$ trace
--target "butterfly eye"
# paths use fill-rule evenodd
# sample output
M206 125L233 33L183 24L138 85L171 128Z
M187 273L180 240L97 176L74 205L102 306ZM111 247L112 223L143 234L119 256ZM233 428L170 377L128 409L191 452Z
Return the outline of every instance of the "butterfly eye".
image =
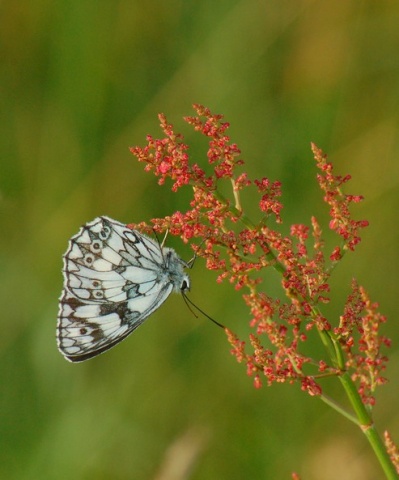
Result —
M188 281L184 279L181 284L180 290L183 291L190 290L190 287Z
M97 240L96 240L91 244L90 249L93 253L97 253L101 251L103 247L103 243L101 241Z
M95 291L94 292L94 297L97 298L104 298L104 294L103 291L99 290Z
M89 253L85 255L84 259L84 263L89 266L91 266L94 262L95 258L93 254Z
M102 230L99 233L100 238L104 240L106 240L110 235L111 231L110 227L106 226L104 226Z
M100 287L101 283L97 280L95 280L92 282L92 286L95 288L96 288Z

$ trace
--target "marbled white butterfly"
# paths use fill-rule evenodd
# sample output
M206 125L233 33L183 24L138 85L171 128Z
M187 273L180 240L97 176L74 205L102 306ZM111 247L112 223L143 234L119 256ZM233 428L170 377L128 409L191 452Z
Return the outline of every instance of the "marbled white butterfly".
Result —
M91 358L109 349L124 339L145 321L167 298L173 290L184 293L190 289L190 279L183 269L192 267L192 262L185 263L173 249L163 247L147 236L103 215L83 226L77 234L71 238L64 259L64 287L60 300L57 331L57 341L59 349L66 359L72 362L80 362Z

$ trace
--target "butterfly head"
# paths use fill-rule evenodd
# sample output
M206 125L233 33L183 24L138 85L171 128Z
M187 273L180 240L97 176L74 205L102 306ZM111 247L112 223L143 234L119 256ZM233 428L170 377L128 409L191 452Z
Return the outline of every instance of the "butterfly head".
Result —
M190 277L184 272L184 268L188 266L176 253L173 249L169 248L164 248L163 251L164 257L166 261L166 268L170 281L173 285L175 291L185 292L190 290L190 284L191 286Z

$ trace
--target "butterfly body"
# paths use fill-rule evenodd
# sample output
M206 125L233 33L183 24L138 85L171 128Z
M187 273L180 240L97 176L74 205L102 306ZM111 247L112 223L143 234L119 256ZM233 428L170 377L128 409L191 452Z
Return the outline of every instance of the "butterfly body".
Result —
M83 226L77 234L71 238L67 251L64 256L64 289L60 299L57 332L57 343L60 351L66 359L72 362L80 362L104 352L124 339L146 320L168 297L173 290L184 292L190 289L190 279L183 269L190 266L179 257L173 249L160 246L157 242L136 230L132 230L121 223L104 216L97 218Z

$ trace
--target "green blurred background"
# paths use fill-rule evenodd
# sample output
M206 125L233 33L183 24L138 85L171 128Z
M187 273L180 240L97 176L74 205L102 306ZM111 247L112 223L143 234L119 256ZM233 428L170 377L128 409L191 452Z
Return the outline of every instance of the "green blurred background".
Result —
M145 134L160 135L157 114L162 111L192 146L193 160L204 163L205 144L181 119L192 114L191 103L202 103L231 122L230 136L240 146L249 174L283 181L285 230L291 222L308 222L311 215L328 220L315 179L316 172L309 145L312 140L328 153L338 172L354 176L346 191L367 197L354 211L356 217L370 220L357 253L347 256L332 280L335 302L326 310L335 322L355 275L390 318L383 331L393 339L387 376L392 380L378 392L375 416L380 432L387 427L399 441L398 390L399 363L397 318L399 249L398 226L399 194L398 128L399 86L399 4L394 1L231 0L211 1L3 0L0 4L1 63L0 68L1 133L0 138L0 277L1 332L0 339L0 478L12 479L180 480L185 479L287 479L296 470L307 480L383 478L369 447L356 427L295 386L278 385L256 391L242 366L231 356L224 335L204 318L194 319L177 294L128 340L106 354L83 364L69 365L56 350L55 331L58 298L62 289L61 260L69 239L82 224L103 213L124 222L139 222L187 208L187 195L174 195L168 186L160 187L127 150L129 146L145 144ZM239 296L227 285L216 286L200 258L192 272L192 299L214 317L245 337L248 333L248 313ZM183 258L190 258L190 249L174 237L168 240ZM324 383L327 393L343 399L342 392L334 380ZM269 273L271 291L276 291L278 278Z

